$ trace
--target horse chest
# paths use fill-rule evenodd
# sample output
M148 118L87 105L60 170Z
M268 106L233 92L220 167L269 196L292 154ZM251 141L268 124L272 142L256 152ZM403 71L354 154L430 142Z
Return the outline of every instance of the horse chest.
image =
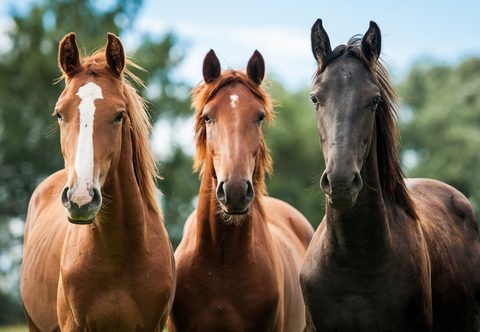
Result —
M317 269L302 271L302 285L308 306L309 315L317 330L326 331L423 331L425 327L422 322L423 308L423 300L421 292L411 282L409 275L399 270L394 276L390 273L380 273L376 274L333 269L325 266L318 266Z
M267 271L256 268L255 274L246 266L239 268L213 266L205 261L201 266L201 271L194 267L187 272L180 267L178 271L177 290L174 306L175 323L179 330L189 330L194 328L199 331L271 331L274 326L279 304L279 292L277 281ZM188 316L188 321L183 318Z
M171 295L172 281L168 278L158 278L164 274L161 270L152 268L138 262L125 262L124 266L102 266L90 264L85 264L79 268L75 266L63 266L61 275L57 305L62 313L60 319L66 325L73 324L78 327L84 328L88 327L100 330L134 330L138 327L152 330L158 323L159 317L169 300Z

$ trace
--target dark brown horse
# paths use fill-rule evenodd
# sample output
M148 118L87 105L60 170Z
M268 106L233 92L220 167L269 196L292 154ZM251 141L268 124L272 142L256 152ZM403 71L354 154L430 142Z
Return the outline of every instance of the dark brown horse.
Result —
M56 105L54 116L58 118L65 169L52 174L37 187L31 198L25 229L24 254L21 276L21 293L30 331L155 331L162 331L173 301L175 282L173 253L156 199L155 177L157 173L148 138L150 124L141 98L124 78L126 60L121 42L115 35L109 34L106 48L89 57L81 58L72 32L61 41L59 49L59 64L62 70L66 85Z
M326 216L316 232L308 251L301 273L301 284L307 307L308 330L326 331L477 331L480 290L480 248L477 223L470 203L460 192L442 182L426 179L404 180L397 153L396 96L386 71L380 60L381 38L379 27L373 21L363 38L352 38L347 45L340 45L332 51L327 35L319 19L312 28L312 49L318 63L311 94L316 111L318 132L326 166L319 185L326 195Z
M265 196L264 175L271 170L271 160L262 133L262 122L271 120L273 115L270 99L260 85L264 76L264 61L259 52L255 52L248 63L246 73L234 70L227 70L222 73L218 59L212 49L205 58L203 68L205 82L193 89L193 103L196 109L196 146L195 169L201 170L201 184L197 208L187 220L183 238L175 253L178 274L176 295L172 312L172 331L302 331L305 325L304 306L298 277L306 249L313 234L313 229L305 218L291 206L279 200Z

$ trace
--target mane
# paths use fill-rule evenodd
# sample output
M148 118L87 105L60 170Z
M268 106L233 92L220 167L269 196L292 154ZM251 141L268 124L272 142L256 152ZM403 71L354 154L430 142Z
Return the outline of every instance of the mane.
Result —
M208 84L204 82L197 85L192 91L192 105L195 109L195 138L196 148L193 167L194 171L199 172L200 176L204 175L205 161L208 156L206 142L206 125L202 118L202 113L205 106L215 95L222 87L236 83L244 85L260 102L264 109L267 123L271 122L274 116L271 99L264 89L249 79L245 72L231 69L224 70L220 77L213 82ZM256 193L266 195L265 174L272 174L272 160L262 132L260 138L260 147L257 156L253 178L253 182Z
M131 60L127 58L125 68L120 79L123 87L123 92L127 100L127 114L130 121L130 131L132 144L133 162L135 176L142 196L153 209L160 213L160 209L156 198L157 190L155 182L159 178L157 166L154 156L149 143L149 136L151 129L151 125L146 106L146 102L137 92L130 81L126 77L138 85L143 86L143 82L127 68L130 67L142 69ZM103 48L96 51L90 56L82 58L82 67L87 70L93 75L109 77L113 80L120 80L108 70L105 57L105 51Z
M347 45L338 45L327 58L324 64L318 67L314 75L315 80L321 74L330 63L343 56L352 55L360 59L370 72L375 82L380 89L381 101L375 114L377 141L377 161L382 192L403 208L406 213L414 219L418 219L418 217L414 203L408 192L405 182L405 176L401 166L398 154L399 141L400 137L398 127L398 97L392 84L383 60L380 58L376 61L368 61L363 54L361 47L362 35L355 35L348 41Z

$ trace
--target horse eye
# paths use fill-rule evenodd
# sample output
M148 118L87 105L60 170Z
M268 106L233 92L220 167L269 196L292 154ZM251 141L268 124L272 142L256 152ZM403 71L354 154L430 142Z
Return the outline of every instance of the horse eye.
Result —
M116 115L116 116L114 120L114 122L121 122L124 116L124 112L122 111L120 112Z
M373 99L373 106L375 107L379 104L381 100L381 96L375 96Z
M209 123L211 122L211 118L206 114L205 114L201 116L203 117L201 118L205 121L203 122Z
M319 103L318 102L318 99L313 95L310 95L311 101L315 104Z
M62 115L58 112L56 110L53 115L54 116L56 117L59 122L63 121Z
M263 113L259 115L258 118L258 122L262 122L265 118L266 115Z

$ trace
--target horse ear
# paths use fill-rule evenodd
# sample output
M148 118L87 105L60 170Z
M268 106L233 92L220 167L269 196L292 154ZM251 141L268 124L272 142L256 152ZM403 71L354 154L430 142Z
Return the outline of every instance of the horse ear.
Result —
M65 35L59 45L58 56L58 60L59 66L65 76L70 77L78 71L81 67L79 52L78 47L76 43L76 38L75 33L72 32L66 35Z
M258 85L260 85L264 77L265 73L265 65L263 57L259 51L255 50L249 61L247 65L247 74L251 80L252 80Z
M207 83L211 83L213 82L220 76L221 72L221 66L218 58L212 48L206 55L203 62L203 73L204 81Z
M125 55L123 46L120 40L117 36L112 33L108 33L107 36L108 39L106 49L106 60L109 67L113 74L119 77L125 66Z
M374 21L370 21L369 28L362 39L361 47L362 45L362 51L366 58L370 61L377 60L380 54L381 50L381 34L380 30L378 26Z
M317 20L312 27L311 32L311 45L313 54L318 64L322 66L332 51L328 35L323 27L321 18Z

